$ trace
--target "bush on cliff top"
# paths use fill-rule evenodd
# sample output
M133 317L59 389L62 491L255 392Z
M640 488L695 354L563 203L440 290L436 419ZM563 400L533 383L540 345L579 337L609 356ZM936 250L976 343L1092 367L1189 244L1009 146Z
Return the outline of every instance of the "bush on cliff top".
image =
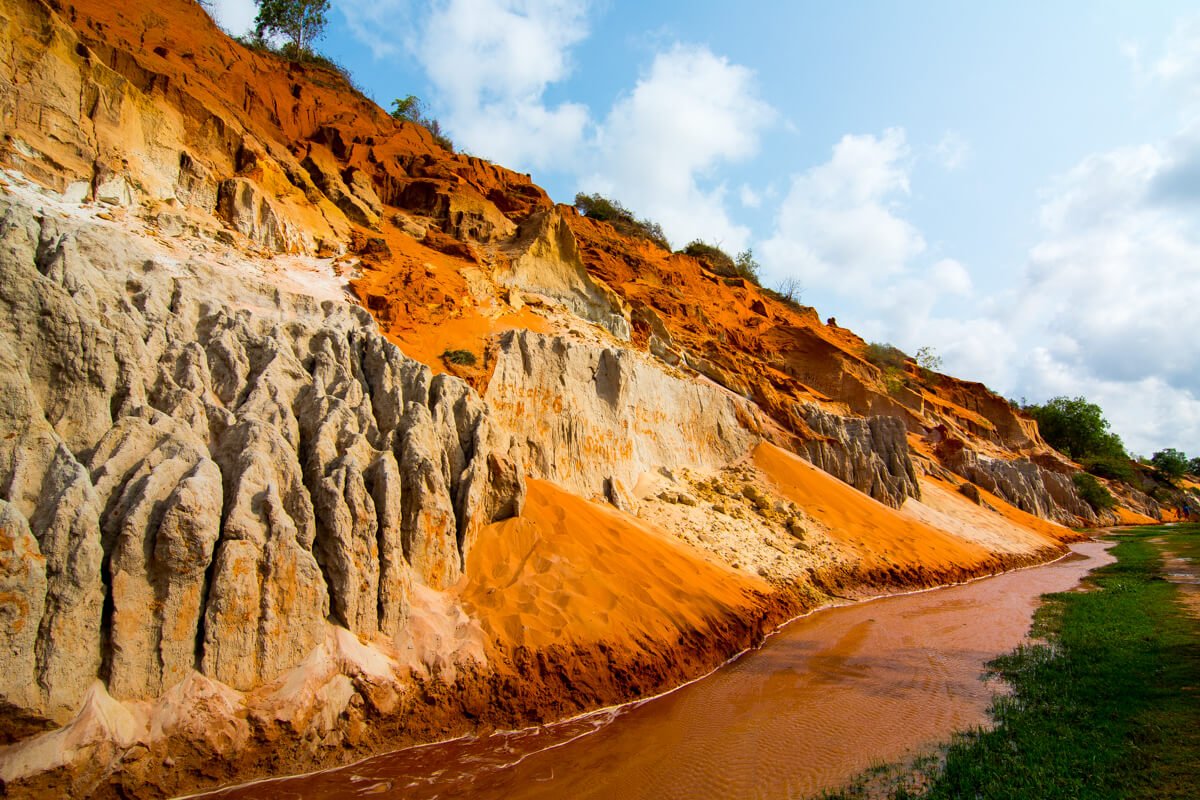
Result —
M330 0L255 0L258 10L255 22L255 36L260 40L282 37L299 57L312 51L312 42L320 38L327 23L327 13L330 7Z
M1169 480L1174 480L1180 478L1188 471L1189 464L1186 454L1174 448L1166 448L1154 453L1151 459L1151 463L1157 471Z
M411 94L403 98L393 99L390 115L394 120L411 122L427 129L437 145L452 153L456 151L453 142L443 131L438 120L426 114L424 103L416 96Z
M719 247L697 239L691 242L680 252L696 259L712 272L725 277L739 277L760 286L759 271L760 266L753 256L752 249L747 249L738 253L736 257L731 257Z
M599 221L605 221L620 233L650 241L664 249L670 251L670 245L660 224L643 219L639 220L634 214L617 201L606 198L599 194L578 193L575 198L574 207L586 217Z
M888 343L872 342L864 348L863 358L874 365L883 369L890 368L903 369L907 358L906 354L898 348Z

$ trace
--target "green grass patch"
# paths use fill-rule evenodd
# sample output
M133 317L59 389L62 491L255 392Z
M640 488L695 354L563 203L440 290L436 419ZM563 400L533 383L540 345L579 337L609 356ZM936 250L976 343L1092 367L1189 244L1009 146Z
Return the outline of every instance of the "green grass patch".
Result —
M1162 550L1200 560L1200 524L1137 529L1117 536L1116 563L1092 573L1092 591L1048 595L1036 617L1034 632L1045 640L1022 646L988 665L1012 686L1012 694L996 697L990 710L995 727L959 735L944 749L944 763L930 780L925 774L928 765L915 764L883 790L867 792L852 786L826 798L976 798L982 800L1042 798L1195 798L1200 796L1200 622L1187 615L1180 604L1177 587L1164 579Z
M442 353L441 357L446 363L465 366L474 366L477 362L477 358L473 352L461 349L447 349Z

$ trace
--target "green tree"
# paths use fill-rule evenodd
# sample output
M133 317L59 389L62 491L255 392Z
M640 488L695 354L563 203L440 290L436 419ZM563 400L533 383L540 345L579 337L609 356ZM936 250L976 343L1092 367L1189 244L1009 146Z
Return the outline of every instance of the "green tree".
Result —
M1167 448L1153 454L1151 458L1151 464L1161 473L1171 479L1176 479L1181 477L1188 471L1189 463L1185 454L1173 448Z
M1053 398L1042 405L1031 405L1025 409L1038 423L1040 433L1047 443L1072 458L1077 459L1101 455L1126 457L1123 444L1118 436L1110 430L1110 424L1104 417L1101 408L1082 397L1070 398L1061 396Z
M1111 494L1096 478L1089 474L1081 472L1073 475L1073 482L1081 498L1095 511L1116 507L1116 500Z
M1196 457L1189 460L1188 473L1196 476L1200 476L1200 457Z
M391 115L395 120L411 122L426 128L430 133L437 144L447 151L454 152L453 142L443 130L438 120L426 114L424 103L416 96L411 94L403 98L393 99Z
M941 369L943 362L942 358L938 354L935 348L928 346L923 346L917 350L915 359L919 367L927 372L935 372Z
M752 249L748 248L738 253L734 259L736 272L739 276L751 281L756 285L760 283L759 276L760 264L754 257Z
M327 22L326 16L330 6L330 0L255 0L259 10L255 22L255 35L261 39L279 36L287 40L285 49L289 46L298 59L311 51L311 43L321 36Z
M398 98L392 101L393 110L390 113L393 118L397 120L405 120L415 122L419 122L422 111L422 103L418 97L410 94L404 98Z

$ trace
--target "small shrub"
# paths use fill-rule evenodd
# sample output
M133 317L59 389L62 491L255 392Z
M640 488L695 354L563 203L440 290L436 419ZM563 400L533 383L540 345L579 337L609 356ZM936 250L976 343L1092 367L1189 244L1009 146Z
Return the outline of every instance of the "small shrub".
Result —
M441 357L446 363L450 364L468 366L473 366L478 362L475 354L468 350L460 349L447 349L442 353Z
M422 126L428 130L437 145L451 153L456 152L453 142L443 131L438 120L426 114L423 102L416 96L411 94L403 98L393 99L391 117L398 121L406 121Z
M792 292L790 293L766 287L762 287L762 293L799 312L811 311L811 307L806 306L802 303L799 294Z
M1075 486L1081 498L1095 511L1099 511L1116 507L1116 501L1108 490L1093 476L1087 473L1081 472L1075 474L1072 479Z
M903 352L894 346L886 343L872 342L867 345L863 353L863 358L874 365L882 369L893 368L899 370L903 370L907 357Z
M943 360L934 348L929 346L923 346L917 350L915 360L924 373L932 373L940 370L943 364Z
M597 194L578 193L575 198L575 207L582 214L591 219L606 222L620 233L648 240L666 250L671 251L669 242L660 224L643 219L640 220L620 203Z
M888 366L883 369L883 381L889 393L894 395L899 393L903 389L909 385L909 381L907 373L900 367L894 366Z
M772 296L796 308L804 308L802 301L805 288L806 287L795 277L783 279L775 290L765 290Z
M740 252L735 258L735 270L738 276L750 281L756 285L760 285L759 272L760 268L760 264L755 260L751 248L745 250Z
M732 277L736 275L736 267L734 259L719 247L696 239L691 242L685 247L680 252L692 257L701 262L706 268L715 273L727 277Z

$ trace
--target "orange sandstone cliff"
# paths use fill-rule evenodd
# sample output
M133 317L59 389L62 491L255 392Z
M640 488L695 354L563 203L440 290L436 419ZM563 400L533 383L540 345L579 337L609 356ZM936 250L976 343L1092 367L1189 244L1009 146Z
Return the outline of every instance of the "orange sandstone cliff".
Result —
M954 581L1052 558L1095 516L1069 480L1076 466L1041 442L1034 423L982 386L906 366L901 381L867 361L858 336L756 286L557 206L527 176L440 148L424 128L390 118L333 70L249 51L225 36L191 0L0 0L0 435L0 778L11 795L158 797L229 781L335 764L388 748L469 732L543 722L662 690L711 670L796 613L834 600ZM1161 516L1150 499L1128 496L1121 521Z

